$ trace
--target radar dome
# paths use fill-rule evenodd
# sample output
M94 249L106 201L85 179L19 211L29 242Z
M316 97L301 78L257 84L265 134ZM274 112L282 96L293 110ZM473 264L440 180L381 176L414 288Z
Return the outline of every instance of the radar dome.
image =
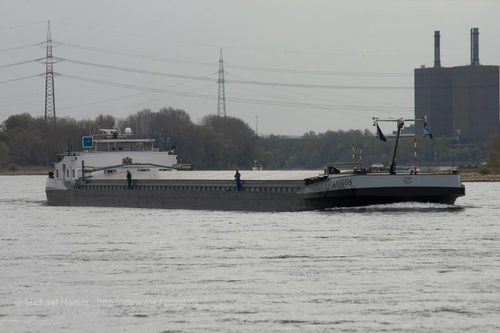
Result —
M126 127L128 128L125 128L124 133L128 135L132 134L132 129L130 127Z

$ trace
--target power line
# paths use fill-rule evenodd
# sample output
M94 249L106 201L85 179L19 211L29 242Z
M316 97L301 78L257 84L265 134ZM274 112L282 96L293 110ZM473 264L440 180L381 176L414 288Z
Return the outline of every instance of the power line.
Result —
M295 74L319 75L328 76L344 76L367 77L413 77L413 73L393 72L344 72L321 70L314 70L292 69L283 68L263 67L254 66L232 65L231 63L227 63L229 68L236 68L255 71L270 72L276 73Z
M307 88L326 89L345 90L409 90L414 88L411 86L364 86L342 85L314 84L291 83L281 82L273 82L250 80L251 81L235 80L228 80L227 82L231 83L242 84L258 85L267 86L280 86L284 87Z
M213 67L217 62L206 62L208 63L200 62L195 62L182 60L172 59L162 57L146 55L136 53L132 53L101 48L86 46L70 43L63 42L59 42L58 41L59 45L64 45L73 48L90 51L117 55L135 58L144 59L148 59L162 62L166 62L187 65L208 66Z
M214 78L199 76L192 76L188 75L176 74L162 72L145 70L118 66L101 64L90 62L65 58L60 58L60 60L70 63L101 68L111 69L112 70L132 72L134 73L161 76L171 77L175 78L196 80L207 81L211 81L215 82Z
M105 80L96 79L77 76L73 75L57 73L64 77L76 80L101 84L107 85L124 88L133 89L150 92L175 95L191 97L211 99L216 97L209 95L195 94L186 92L171 90L150 87L146 87L137 85L116 82Z
M35 74L37 75L33 75L19 78L3 81L0 81L0 84L5 84L9 83L23 80L36 77L39 77L45 74Z
M122 100L126 98L135 97L145 94L147 92L143 92L139 93L126 95L123 95L118 97L103 99L91 102L75 104L71 105L65 105L61 107L61 108L65 110L70 109L82 107L86 106L90 106L105 103L112 101L115 101Z
M2 65L0 65L0 68L5 68L12 67L16 66L33 62L38 62L45 59L46 58L41 58L37 59L25 61L14 63Z
M27 48L35 46L38 46L42 43L34 43L36 44L31 44L25 45L14 47L4 49L0 49L0 53L16 50Z
M316 104L295 102L289 102L266 100L257 99L241 98L228 98L229 101L242 103L249 104L253 104L273 106L282 106L300 108L308 108L328 110L335 111L345 110L346 111L366 111L389 112L393 112L400 111L400 108L389 109L385 108L367 106L347 105Z
M226 80L225 82L238 84L251 85L276 86L321 89L358 90L407 90L414 88L410 86L363 86L341 85L311 84L279 82L273 82L250 80ZM176 74L154 71L145 70L111 65L101 64L92 62L77 60L66 58L59 58L65 62L114 70L132 72L136 73L163 76L186 79L209 81L214 81L214 79L207 77L196 76Z
M363 106L349 105L340 105L318 104L277 101L268 100L232 97L226 99L232 102L249 104L253 104L273 106L281 106L299 108L308 108L335 111L345 110L346 111L395 112L401 109L396 107L391 108ZM202 99L216 100L218 96L188 92L179 91L135 85L104 80L83 77L65 74L58 74L64 77L76 80L95 83L112 86L138 90L154 93Z
M237 68L241 69L268 72L296 74L321 75L334 76L350 76L373 77L412 77L413 73L393 72L342 72L319 70L309 70L293 69L268 67L248 66L233 64L229 63L229 68ZM179 64L203 66L214 66L216 62L195 62L147 55L113 50L63 42L59 41L59 45L64 45L73 48L84 50L119 55L129 57L144 59L148 59Z
M364 106L354 105L342 105L332 104L332 101L327 99L321 98L307 94L303 90L291 89L284 87L280 87L281 91L283 91L291 95L295 98L298 96L302 96L310 99L314 99L315 101L322 100L326 102L325 106L326 105L334 105L337 107L345 107L364 108ZM269 94L269 89L265 89L265 91L259 91L255 88L245 87L246 91L251 91L257 94L267 96L275 100L281 100L286 102L290 102L290 97L286 97L278 96L275 94ZM407 110L413 110L413 107L405 106L367 106L367 108L371 110L382 109L392 109L396 111ZM237 75L241 80L245 80L241 76ZM231 75L235 75L234 73Z
M137 94L133 94L123 95L119 97L109 98L105 99L101 99L93 102L89 102L76 104L64 106L62 108L66 110L67 109L72 109L87 106L95 105L109 102L121 100L132 97L136 97L150 93L146 91L141 91L141 92ZM209 85L205 84L200 87L196 87L186 92L189 92L199 90L208 86ZM159 97L161 98L153 99L154 100L165 99L165 97ZM151 98L149 98L147 102L151 102Z

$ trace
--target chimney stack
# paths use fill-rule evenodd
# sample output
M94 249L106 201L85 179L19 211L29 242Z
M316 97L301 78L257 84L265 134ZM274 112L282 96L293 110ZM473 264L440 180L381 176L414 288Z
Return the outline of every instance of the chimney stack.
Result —
M434 34L434 67L441 67L440 54L440 31L435 31Z
M472 28L471 31L471 65L479 65L479 29L477 28Z

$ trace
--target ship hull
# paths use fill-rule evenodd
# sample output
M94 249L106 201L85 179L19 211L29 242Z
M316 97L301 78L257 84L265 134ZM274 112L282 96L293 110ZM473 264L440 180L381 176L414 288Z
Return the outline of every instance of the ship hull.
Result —
M241 191L212 193L193 191L174 192L143 189L105 190L90 190L73 189L65 191L47 191L47 201L49 205L78 206L123 207L169 209L212 210L255 211L298 211L307 209L296 194L256 193Z
M406 202L438 203L443 204L453 205L458 197L463 196L465 192L464 188L444 188L438 187L418 188L401 187L397 188L391 188L349 189L337 191L329 191L325 193L324 197L309 198L309 206L313 206L317 209L326 209L336 207L349 207Z
M256 183L246 182L242 191L238 191L229 183L225 183L220 189L213 186L196 186L172 187L160 182L150 183L137 181L131 189L122 183L90 183L66 189L51 188L46 190L48 205L120 207L178 209L203 210L260 211L274 212L287 211L321 210L337 207L346 207L403 202L424 202L454 204L456 199L465 194L465 189L460 183L458 176L451 177L446 183L436 186L438 178L429 178L424 181L416 178L415 184L402 185L393 175L381 182L379 177L371 180L369 176L351 176L349 177L336 177L312 185L294 186L284 187L278 183L271 187ZM377 186L385 182L385 186ZM408 182L407 176L404 182Z

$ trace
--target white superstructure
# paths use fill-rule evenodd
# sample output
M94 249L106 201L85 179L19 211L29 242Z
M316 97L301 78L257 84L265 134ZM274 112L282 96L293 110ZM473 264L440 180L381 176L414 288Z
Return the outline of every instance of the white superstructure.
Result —
M54 168L47 180L46 189L65 189L73 186L78 179L82 178L82 170L91 171L116 166L144 164L152 164L167 167L174 167L177 163L177 155L174 147L170 151L160 152L154 145L154 139L142 139L135 136L128 127L123 134L114 129L101 129L99 134L86 136L82 138L82 145L84 150L79 152L69 151L65 154L60 156L60 160L54 164ZM107 172L105 170L95 172L97 174Z

